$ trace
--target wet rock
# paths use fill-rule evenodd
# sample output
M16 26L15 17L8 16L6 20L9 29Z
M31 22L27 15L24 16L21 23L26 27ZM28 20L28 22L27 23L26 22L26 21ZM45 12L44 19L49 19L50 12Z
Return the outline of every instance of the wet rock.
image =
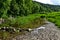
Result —
M0 30L1 31L13 32L17 31L15 30L17 29L10 27L12 28L8 27L1 27Z

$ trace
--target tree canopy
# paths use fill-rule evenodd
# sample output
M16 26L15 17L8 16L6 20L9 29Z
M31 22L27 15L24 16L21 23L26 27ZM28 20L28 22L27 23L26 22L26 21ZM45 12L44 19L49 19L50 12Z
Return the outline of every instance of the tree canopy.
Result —
M53 12L56 11L54 12L60 11L60 6L58 5L52 5L40 3L32 0L0 0L0 17L11 16L15 16L13 17L18 16L26 16L30 14L37 13L42 13L49 12Z

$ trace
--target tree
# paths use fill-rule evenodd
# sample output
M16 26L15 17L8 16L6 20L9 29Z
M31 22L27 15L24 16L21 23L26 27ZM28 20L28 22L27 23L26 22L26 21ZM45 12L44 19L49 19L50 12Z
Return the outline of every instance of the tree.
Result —
M9 9L7 14L12 16L16 16L19 15L19 8L17 2L16 4L16 0L12 0L10 4L10 9Z
M11 0L0 0L0 16L2 16L6 15L8 10L9 10L9 8Z
M25 16L31 13L32 13L32 0L12 0L10 6L10 10L7 12L11 15L15 15L13 16L17 15L15 16L21 16L25 15Z
M40 9L40 7L38 3L33 2L32 14L33 13L39 13Z

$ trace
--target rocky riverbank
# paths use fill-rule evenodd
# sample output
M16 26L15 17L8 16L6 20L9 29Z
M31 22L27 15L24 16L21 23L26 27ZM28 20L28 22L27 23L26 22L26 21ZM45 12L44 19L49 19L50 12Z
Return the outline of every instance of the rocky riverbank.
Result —
M13 40L60 40L60 30L55 26L56 25L50 22L47 22L45 25L41 26L41 29L40 27L33 30L34 31L28 32L27 32L23 35L19 35L14 38L10 39Z

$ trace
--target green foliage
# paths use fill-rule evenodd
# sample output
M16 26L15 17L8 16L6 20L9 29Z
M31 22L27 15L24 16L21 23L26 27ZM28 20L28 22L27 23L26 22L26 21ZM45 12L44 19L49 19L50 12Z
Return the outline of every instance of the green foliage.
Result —
M9 9L7 14L10 15L15 16L19 15L19 8L17 2L16 4L16 0L12 0L10 6L10 11Z
M49 21L55 23L60 29L60 12L53 12L48 14L47 13L46 17Z
M34 2L33 3L32 13L39 13L40 9L39 4Z
M12 0L10 6L10 10L8 10L8 15L11 14L9 15L16 16L22 16L27 15L32 13L32 0Z
M0 15L1 17L4 13L6 15L8 10L9 10L11 0L0 0Z
M34 28L33 24L37 25L35 26L36 28L38 24L39 25L43 24L44 23L41 17L42 16L45 14L31 14L31 15L20 17L20 16L13 18L9 18L5 19L7 18L3 19L5 20L1 25L0 23L0 27L5 27L3 26L8 27L13 27L20 28L18 27L23 28L29 28L27 27L32 28Z
M36 2L36 1L33 1L33 2L35 4L34 7L33 7L34 9L36 8L36 9L39 13L59 12L60 11L60 6L59 5L49 5L49 4L43 4L44 3ZM35 7L36 5L37 7ZM36 4L37 4L37 5ZM35 10L34 10L35 11ZM39 10L39 11L38 10Z
M44 20L45 21L42 17L41 19L41 16L48 18L46 19L54 23L60 28L60 12L57 11L60 11L60 6L58 5L53 5L45 4L33 1L34 0L0 0L0 16L3 20L4 18L4 23L3 21L0 25L0 27L9 27L22 28L34 28L38 27L43 24L44 24ZM7 39L7 36L11 36L9 34L5 33L2 34L1 32L3 40L4 40L6 36ZM54 13L49 13L49 12L53 12ZM35 13L36 13L36 14L35 15ZM40 14L39 15L39 13L40 13ZM43 14L42 15L42 13L43 13Z
M60 11L60 6L58 5L53 5L45 4L33 1L34 0L1 0L0 3L0 17L5 16L3 15L10 16L14 16L12 17L21 16L26 16L30 14L41 13L56 12Z

